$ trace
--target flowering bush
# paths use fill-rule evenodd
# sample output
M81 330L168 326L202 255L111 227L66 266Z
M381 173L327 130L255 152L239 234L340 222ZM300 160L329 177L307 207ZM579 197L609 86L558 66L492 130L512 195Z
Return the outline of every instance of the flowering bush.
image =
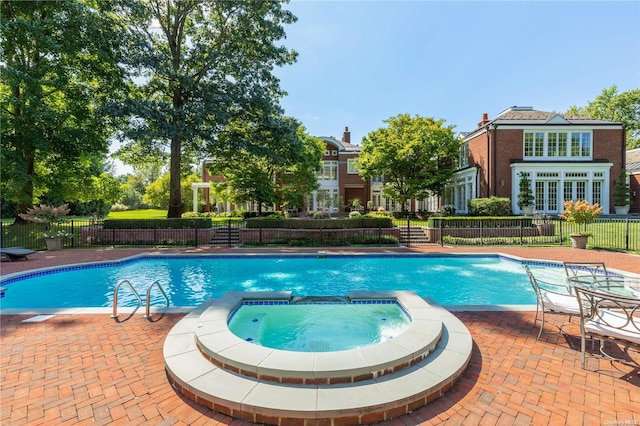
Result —
M70 236L73 235L69 232L63 230L60 230L56 231L52 231L46 232L43 234L44 238L54 238L61 237L65 238Z
M602 210L598 203L591 205L587 200L580 200L576 201L564 201L564 210L559 216L569 222L573 222L579 225L585 225L596 219L600 214Z
M45 225L44 238L68 237L72 234L64 230L56 229L58 225L63 223L69 220L68 214L70 210L67 204L65 204L55 207L44 204L43 204L27 210L27 212L19 215L22 219L37 223L41 223Z
M26 213L18 214L22 219L33 222L40 223L47 225L65 223L68 219L68 215L70 211L67 203L60 206L55 207L44 204L41 205L28 209Z

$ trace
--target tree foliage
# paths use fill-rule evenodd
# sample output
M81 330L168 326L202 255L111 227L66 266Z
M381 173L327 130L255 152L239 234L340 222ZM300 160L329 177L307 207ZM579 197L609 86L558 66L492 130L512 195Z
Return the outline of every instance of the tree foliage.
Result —
M145 157L159 158L168 155L170 159L170 196L168 217L179 217L181 200L180 177L189 167L189 161L199 153L214 155L222 148L219 137L230 121L250 110L281 111L277 103L282 94L278 80L272 73L274 67L292 63L295 59L295 53L274 44L284 37L283 25L294 22L295 18L290 12L283 10L282 3L258 0L237 1L217 0L208 1L190 0L146 0L140 3L146 8L143 19L129 20L129 26L141 42L132 49L129 56L131 66L138 69L144 82L140 85L137 95L114 107L119 115L128 118L127 126L121 134L124 144L119 154L129 162L144 162ZM227 140L233 148L253 152L252 145L242 146L241 141Z
M170 184L170 175L166 173L158 179L147 186L145 193L142 199L142 203L155 207L165 209L169 206ZM191 209L193 204L192 197L192 189L191 184L195 182L199 182L202 180L195 174L189 174L181 180L182 197L181 203L185 210Z
M588 105L583 107L573 106L567 111L567 114L623 123L627 127L626 142L626 149L640 148L640 89L635 89L620 93L615 85L604 89L594 100L589 102Z
M406 211L408 201L412 199L422 199L428 196L441 194L447 181L451 178L453 171L453 160L458 155L459 141L454 137L453 126L444 126L445 120L437 120L433 118L416 116L412 118L409 114L401 114L383 121L389 126L371 132L364 138L361 153L356 162L362 176L366 179L383 176L384 180L383 195L403 205L401 210Z
M288 117L280 116L254 116L254 121L239 120L232 123L229 131L222 135L221 140L251 141L252 150L247 149L219 151L215 159L209 166L211 174L224 177L224 181L213 184L214 192L226 200L238 205L255 202L260 213L265 206L280 202L288 206L301 206L304 202L304 197L318 187L315 172L319 166L323 151L323 147L319 140L307 135L304 128L296 121Z
M13 2L5 1L0 3L0 43L3 59L0 65L1 134L0 179L3 197L17 202L17 213L24 212L33 205L35 199L78 201L88 193L77 188L91 188L92 176L99 176L104 170L104 160L108 147L109 128L102 105L122 93L124 72L120 65L119 46L125 43L122 27L113 12L120 6L119 2L103 2L89 0Z

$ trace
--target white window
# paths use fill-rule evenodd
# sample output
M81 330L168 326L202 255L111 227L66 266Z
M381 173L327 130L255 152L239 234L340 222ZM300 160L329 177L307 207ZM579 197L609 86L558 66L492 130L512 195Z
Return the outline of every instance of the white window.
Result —
M360 172L359 171L355 163L355 159L348 159L347 162L347 173L350 174L357 174Z
M320 169L316 172L317 180L338 180L338 161L322 161Z
M468 166L469 147L468 142L464 142L461 146L460 148L458 162L460 168L463 168Z
M566 132L556 131L542 132L524 131L523 154L524 158L540 158L544 157L551 158L590 158L592 151L592 136L591 132Z

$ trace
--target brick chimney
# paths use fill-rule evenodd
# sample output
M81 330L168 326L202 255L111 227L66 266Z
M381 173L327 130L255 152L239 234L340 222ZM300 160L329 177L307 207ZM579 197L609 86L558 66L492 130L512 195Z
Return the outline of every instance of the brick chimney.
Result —
M345 127L345 129L343 135L342 141L346 143L350 143L350 132L348 127Z
M478 123L478 128L479 128L485 125L490 121L488 118L488 113L483 113L482 120L482 121Z

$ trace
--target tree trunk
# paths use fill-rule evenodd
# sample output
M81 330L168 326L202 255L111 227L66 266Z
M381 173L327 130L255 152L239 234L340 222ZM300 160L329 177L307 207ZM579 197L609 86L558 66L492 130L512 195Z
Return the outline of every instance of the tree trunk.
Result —
M182 213L181 204L182 204L181 195L181 184L180 180L181 174L181 153L182 137L173 137L171 141L170 177L170 189L169 204L167 216L169 218L180 218Z

